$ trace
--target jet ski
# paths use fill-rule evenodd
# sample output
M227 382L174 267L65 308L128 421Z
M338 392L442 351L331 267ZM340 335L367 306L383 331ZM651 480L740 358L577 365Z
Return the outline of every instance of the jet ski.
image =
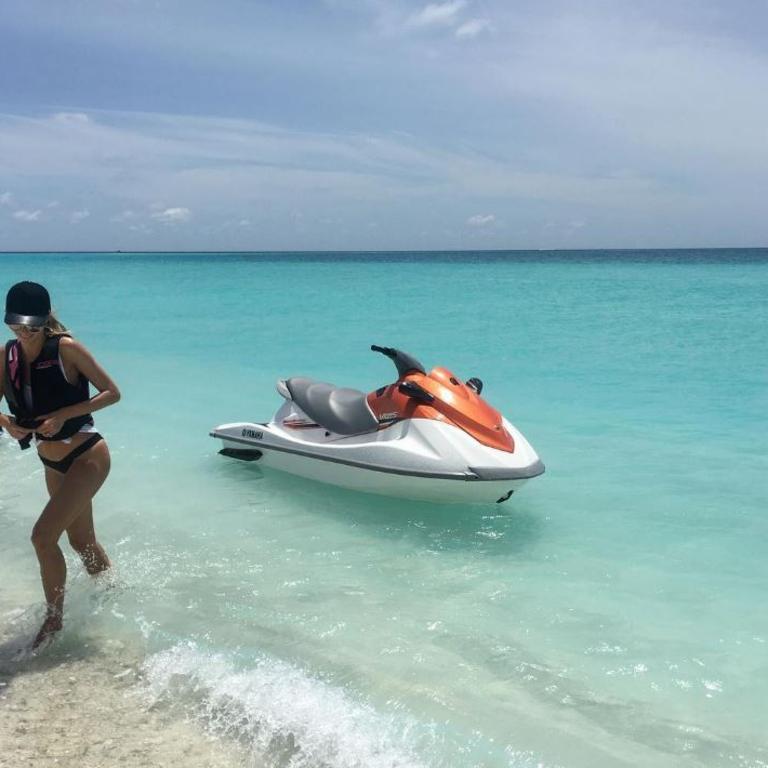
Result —
M329 484L361 492L441 503L489 503L506 501L530 479L544 473L544 465L520 431L482 398L483 382L475 377L462 381L446 368L436 367L427 373L423 365L411 355L394 348L373 345L370 349L391 359L397 370L397 381L368 393L303 377L295 377L277 381L277 391L285 400L270 421L223 424L214 428L209 435L222 441L221 455L246 461L258 461L260 465Z

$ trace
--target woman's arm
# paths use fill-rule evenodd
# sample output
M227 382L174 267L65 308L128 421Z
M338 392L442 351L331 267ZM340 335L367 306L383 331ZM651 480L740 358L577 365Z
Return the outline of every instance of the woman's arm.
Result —
M85 347L77 341L69 337L62 337L59 348L62 362L69 369L74 368L78 374L82 374L98 390L98 394L87 401L62 408L51 414L47 414L44 418L48 419L53 417L62 421L87 414L107 407L116 403L120 400L121 394L116 384ZM41 433L45 434L43 423L40 429Z
M30 430L17 427L13 417L0 413L0 428L4 429L14 438L20 440L30 433ZM0 353L0 403L4 396L5 364L5 355Z
M0 355L0 402L1 404L4 396L4 381L5 377L4 373L5 369L5 354ZM8 427L8 417L1 413L0 414L0 428L7 429Z

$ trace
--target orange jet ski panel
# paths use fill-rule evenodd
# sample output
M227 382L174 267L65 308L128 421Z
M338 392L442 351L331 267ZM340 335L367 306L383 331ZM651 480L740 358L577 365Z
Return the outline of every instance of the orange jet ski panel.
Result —
M501 415L479 396L473 389L462 382L445 368L437 367L428 374L413 371L400 378L397 382L369 394L367 400L371 409L380 421L385 422L413 418L431 419L450 423L463 430L484 445L510 453L514 452L514 440L504 427ZM400 385L411 381L434 398L430 404L399 390Z

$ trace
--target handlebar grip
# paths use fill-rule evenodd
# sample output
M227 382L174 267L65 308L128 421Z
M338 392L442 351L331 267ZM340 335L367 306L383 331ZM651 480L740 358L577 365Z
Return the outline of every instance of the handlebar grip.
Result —
M400 383L398 387L399 392L418 401L429 404L435 401L435 397L414 381L406 381Z
M378 346L379 345L371 345L371 350L382 353L393 361L397 369L399 378L411 372L415 372L425 374L424 366L417 360L408 354L401 351L395 348Z

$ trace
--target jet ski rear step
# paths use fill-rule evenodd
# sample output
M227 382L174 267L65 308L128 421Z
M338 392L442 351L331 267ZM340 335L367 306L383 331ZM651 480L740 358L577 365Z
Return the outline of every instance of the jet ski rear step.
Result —
M224 448L219 451L219 454L228 457L250 462L251 461L255 461L261 458L263 454L260 450L228 448Z

